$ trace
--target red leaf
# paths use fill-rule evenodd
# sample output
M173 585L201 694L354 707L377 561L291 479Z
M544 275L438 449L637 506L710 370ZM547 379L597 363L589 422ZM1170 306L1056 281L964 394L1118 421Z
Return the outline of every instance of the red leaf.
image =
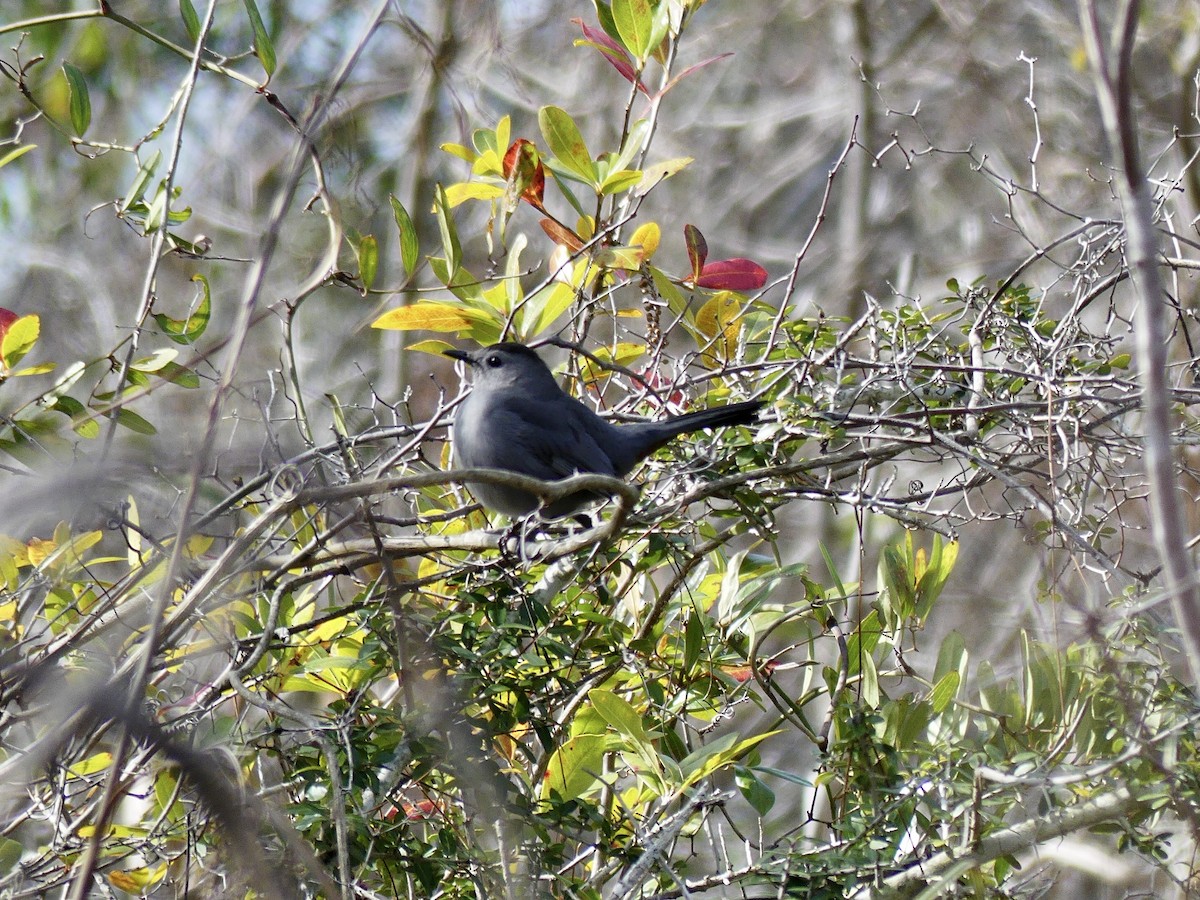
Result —
M515 140L504 156L502 170L511 190L516 194L519 190L520 198L541 211L545 212L543 204L545 182L544 169L534 144L524 138Z
M552 218L541 218L540 223L543 230L555 243L567 246L573 253L581 251L585 243L577 234Z
M691 280L695 280L699 278L704 267L708 252L707 244L700 230L694 225L686 224L684 228L685 243L692 269Z
M764 285L768 277L766 270L751 260L742 257L712 262L702 267L699 277L695 279L696 286L703 288L738 291L742 292L756 290Z
M586 38L622 76L644 94L649 96L649 91L638 76L631 59L623 47L601 30L589 26L581 18L572 18L572 22L578 24L582 29Z
M0 307L0 339L1 341L11 324L19 318L19 315L5 308Z

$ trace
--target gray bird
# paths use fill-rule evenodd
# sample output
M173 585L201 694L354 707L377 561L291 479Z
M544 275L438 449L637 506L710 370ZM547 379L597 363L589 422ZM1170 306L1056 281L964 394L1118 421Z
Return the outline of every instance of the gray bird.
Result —
M453 453L458 467L499 469L553 482L583 472L623 478L640 461L679 435L707 428L753 423L762 401L748 401L673 417L662 421L617 425L608 423L581 402L564 392L543 360L529 348L516 342L503 342L471 352L453 349L443 353L468 365L473 377L473 389L458 408L452 431ZM470 490L485 507L517 518L537 508L538 500L532 493L506 486L471 481ZM592 492L578 492L551 503L542 512L549 517L567 516L603 496Z

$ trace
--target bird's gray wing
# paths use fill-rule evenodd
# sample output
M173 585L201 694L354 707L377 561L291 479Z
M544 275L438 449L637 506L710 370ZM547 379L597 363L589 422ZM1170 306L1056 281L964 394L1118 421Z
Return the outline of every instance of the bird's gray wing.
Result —
M492 462L498 467L548 480L566 478L578 472L588 472L609 475L617 474L609 454L601 444L607 425L576 400L565 397L548 401L511 397L490 404L484 417L492 447Z

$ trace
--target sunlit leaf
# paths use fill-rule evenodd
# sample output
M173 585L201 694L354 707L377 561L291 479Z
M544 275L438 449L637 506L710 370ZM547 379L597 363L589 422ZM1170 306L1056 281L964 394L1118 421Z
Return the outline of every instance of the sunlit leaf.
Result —
M396 308L384 313L371 323L372 328L395 330L424 330L440 332L457 332L470 326L472 322L461 305L428 301L422 301L417 303Z
M445 258L450 275L454 276L461 264L462 252L456 227L451 212L451 205L444 188L439 184L436 189L435 214L441 235Z
M20 361L35 346L40 334L40 318L35 314L31 314L8 320L7 327L3 328L0 344L0 364L5 368L15 367ZM9 316L14 315L5 309Z
M454 208L469 200L487 201L488 202L500 199L505 196L505 188L500 185L484 182L474 181L455 183L446 188L446 197L450 208Z

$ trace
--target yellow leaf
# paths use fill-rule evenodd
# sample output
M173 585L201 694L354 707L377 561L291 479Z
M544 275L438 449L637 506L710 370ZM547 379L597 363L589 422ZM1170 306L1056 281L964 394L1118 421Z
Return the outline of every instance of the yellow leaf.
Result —
M730 291L721 291L712 297L696 314L696 327L704 337L713 342L712 348L707 355L726 362L734 354L741 325L739 320L742 312L742 301L738 295Z
M447 303L429 302L422 301L415 304L395 308L385 313L371 323L371 327L394 330L425 330L441 332L456 332L470 327L472 323L461 307Z
M72 776L80 778L102 771L110 765L112 758L112 754L108 752L99 752L70 767L69 771Z
M498 185L479 182L455 183L446 188L446 196L449 207L453 208L468 200L479 200L488 201L500 198L504 195L504 188Z
M638 227L635 231L629 242L631 246L641 246L643 260L648 261L656 251L660 243L661 237L661 230L658 224L653 222L648 222Z
M30 563L35 566L39 565L54 552L58 545L52 540L45 540L38 538L32 538L26 546L27 557Z

